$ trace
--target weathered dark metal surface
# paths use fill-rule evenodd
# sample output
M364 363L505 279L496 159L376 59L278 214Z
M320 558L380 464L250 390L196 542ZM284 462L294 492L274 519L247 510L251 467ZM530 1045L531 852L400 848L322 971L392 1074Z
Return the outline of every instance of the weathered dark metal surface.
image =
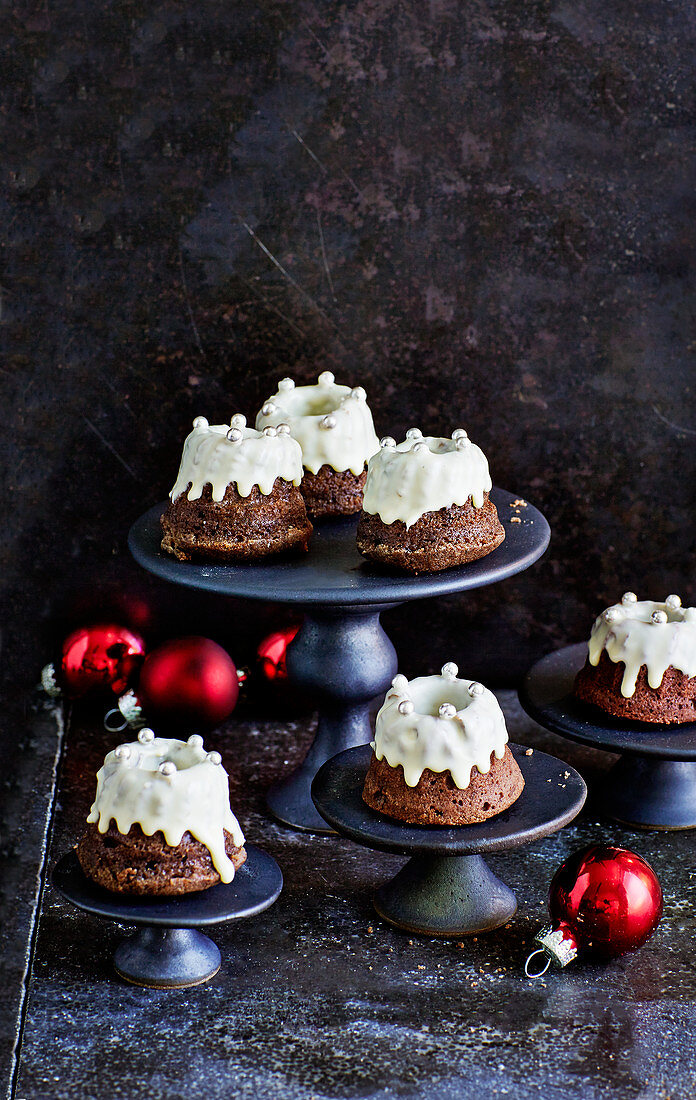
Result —
M687 1100L696 1088L696 1053L690 1039L695 1023L693 842L688 834L638 834L597 822L592 804L564 831L515 852L488 857L493 870L515 889L520 907L508 927L463 942L415 937L382 923L371 908L370 893L394 871L394 856L367 851L340 837L309 837L270 823L263 808L264 786L304 753L310 732L302 723L244 723L233 719L216 738L232 777L233 801L250 839L275 855L284 871L285 889L273 907L255 919L214 930L224 958L220 972L208 984L181 992L149 991L118 983L109 958L123 931L74 910L51 892L43 908L16 1095L34 1100L111 1100L118 1097L178 1100L190 1095L295 1100L365 1097L383 1100L414 1096L444 1099L514 1095L520 1100L576 1100ZM523 965L537 929L546 919L545 896L554 869L576 847L606 838L635 848L655 866L665 892L665 915L656 935L643 950L607 965L580 961L535 983L524 978ZM75 841L93 794L94 773L111 741L94 721L70 728L51 858ZM520 710L511 692L502 694L511 736L567 760L589 777L591 793L609 758L537 729Z

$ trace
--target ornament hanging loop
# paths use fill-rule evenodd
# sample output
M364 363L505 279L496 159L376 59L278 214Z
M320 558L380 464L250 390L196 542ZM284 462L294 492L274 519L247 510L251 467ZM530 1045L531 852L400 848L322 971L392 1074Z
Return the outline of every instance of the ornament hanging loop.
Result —
M551 964L551 959L545 950L538 948L529 955L525 964L525 973L528 978L537 979L543 976L547 971ZM545 957L545 962L542 968L534 971L530 970L530 965L533 959L539 955Z
M120 733L128 727L128 722L118 707L109 710L104 717L103 724L106 731L110 733ZM114 720L117 715L118 721Z

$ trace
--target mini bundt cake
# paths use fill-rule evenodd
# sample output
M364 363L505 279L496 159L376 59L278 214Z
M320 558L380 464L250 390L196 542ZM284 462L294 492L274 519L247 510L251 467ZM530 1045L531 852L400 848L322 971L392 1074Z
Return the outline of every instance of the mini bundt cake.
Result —
M696 721L696 607L683 608L679 596L669 595L664 602L639 601L633 592L626 592L619 603L604 610L594 623L588 645L588 659L576 678L574 692L577 698L594 705L615 717L659 724L674 724Z
M439 676L421 676L409 682L404 675L397 675L377 716L373 751L363 790L363 800L374 810L407 823L425 825L466 825L485 820L502 812L515 802L525 786L522 774L507 745L508 737L504 717L495 696L480 683L457 678L457 665L448 662Z
M228 425L210 425L204 417L197 417L185 442L179 472L170 496L170 503L161 518L163 533L161 548L180 560L228 561L249 561L288 551L307 551L312 529L299 487L302 476L301 448L291 436L287 425L269 426L260 432L246 426L245 417L237 413Z
M141 729L136 742L120 745L107 755L97 775L97 792L87 820L88 827L76 849L81 868L95 883L113 892L137 895L176 895L202 890L221 882L229 883L246 859L243 833L230 807L228 777L218 752L205 752L202 736L193 735L186 741L156 737L151 729Z
M257 428L287 423L293 437L301 445L304 470L301 488L309 514L314 517L354 514L360 511L368 459L380 448L367 402L365 390L336 384L332 372L326 371L319 374L317 385L297 387L291 378L281 379L277 392L265 402L256 419Z
M487 459L479 447L472 443L463 429L454 430L451 438L425 437L418 428L407 431L405 441L397 445L392 437L384 437L380 443L380 451L369 460L361 517L358 524L357 545L361 553L372 560L411 573L436 572L480 558L492 552L506 537L489 493L492 486Z

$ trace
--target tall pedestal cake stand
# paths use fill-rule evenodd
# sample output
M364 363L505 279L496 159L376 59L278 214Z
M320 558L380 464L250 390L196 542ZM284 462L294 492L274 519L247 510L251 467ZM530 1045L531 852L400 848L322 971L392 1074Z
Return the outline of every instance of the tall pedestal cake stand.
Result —
M514 893L494 875L481 856L485 854L516 848L558 831L580 812L586 797L586 785L578 773L558 759L536 750L530 756L522 746L509 745L526 781L521 795L509 809L483 822L466 826L442 827L408 825L385 817L368 807L362 800L362 791L371 756L369 744L340 753L321 767L312 786L313 800L324 817L338 831L364 847L412 857L398 874L378 889L373 900L378 914L394 925L415 933L456 937L491 930L504 924L514 915L517 905Z
M218 594L299 606L305 614L303 625L286 653L289 677L316 698L320 710L316 737L302 765L268 792L267 803L272 814L282 822L297 829L320 833L333 832L317 811L310 796L311 783L320 766L338 752L371 741L369 702L387 690L398 666L394 647L380 624L380 611L408 601L449 594L488 585L527 569L545 552L551 532L543 515L531 505L519 506L513 494L496 488L490 493L506 531L505 542L486 558L441 573L413 577L389 573L367 562L357 551L355 540L357 521L355 517L317 522L308 555L302 557L271 559L262 564L210 565L179 562L160 551L161 530L159 520L165 505L154 506L132 526L129 537L130 551L141 566L165 580Z
M622 754L609 772L600 792L602 808L607 817L640 829L675 830L696 828L696 723L665 725L620 720L575 698L572 692L576 674L584 664L587 654L587 644L579 643L549 654L534 665L527 675L520 692L521 704L532 719L548 730L583 744Z

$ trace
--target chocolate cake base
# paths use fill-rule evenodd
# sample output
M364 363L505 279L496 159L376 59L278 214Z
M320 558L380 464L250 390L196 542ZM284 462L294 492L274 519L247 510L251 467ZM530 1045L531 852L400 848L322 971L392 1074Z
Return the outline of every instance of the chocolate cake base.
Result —
M314 475L306 469L300 487L308 513L313 518L326 516L351 515L360 511L362 507L364 485L366 478L366 468L360 475L356 475L349 470L337 471L325 463Z
M655 689L651 688L648 682L646 665L640 667L634 695L626 699L621 693L621 684L625 669L624 663L614 663L603 649L597 666L591 666L588 660L575 679L574 695L584 702L592 704L614 717L657 724L677 724L696 721L696 677L689 677L671 666L665 671L660 687Z
M363 790L363 801L373 809L390 817L410 824L433 825L465 825L483 821L500 813L515 802L524 788L523 776L508 747L500 761L493 754L489 771L485 776L473 766L469 787L460 790L455 784L450 772L437 773L425 768L416 787L406 785L402 765L392 768L384 758L378 760L373 751Z
M179 845L172 847L167 844L161 830L147 837L136 823L127 834L121 834L112 820L106 833L100 834L96 824L90 824L77 847L77 856L84 873L99 885L112 892L134 895L178 895L203 890L220 882L220 876L214 867L208 848L186 831ZM237 870L246 861L245 848L235 846L232 835L225 830L225 847L227 855Z
M360 552L370 559L409 573L436 572L486 556L499 546L505 538L504 529L498 518L496 508L486 492L483 507L475 508L470 497L465 505L456 505L425 513L409 529L401 520L386 525L378 515L372 515L363 511L358 524L357 545Z
M229 485L221 502L213 501L211 485L206 484L199 499L188 501L189 484L181 495L169 504L161 519L163 531L161 549L183 561L249 561L289 551L307 551L312 530L301 492L293 483L277 478L270 494L264 495L256 485L248 497L241 497L234 485Z

